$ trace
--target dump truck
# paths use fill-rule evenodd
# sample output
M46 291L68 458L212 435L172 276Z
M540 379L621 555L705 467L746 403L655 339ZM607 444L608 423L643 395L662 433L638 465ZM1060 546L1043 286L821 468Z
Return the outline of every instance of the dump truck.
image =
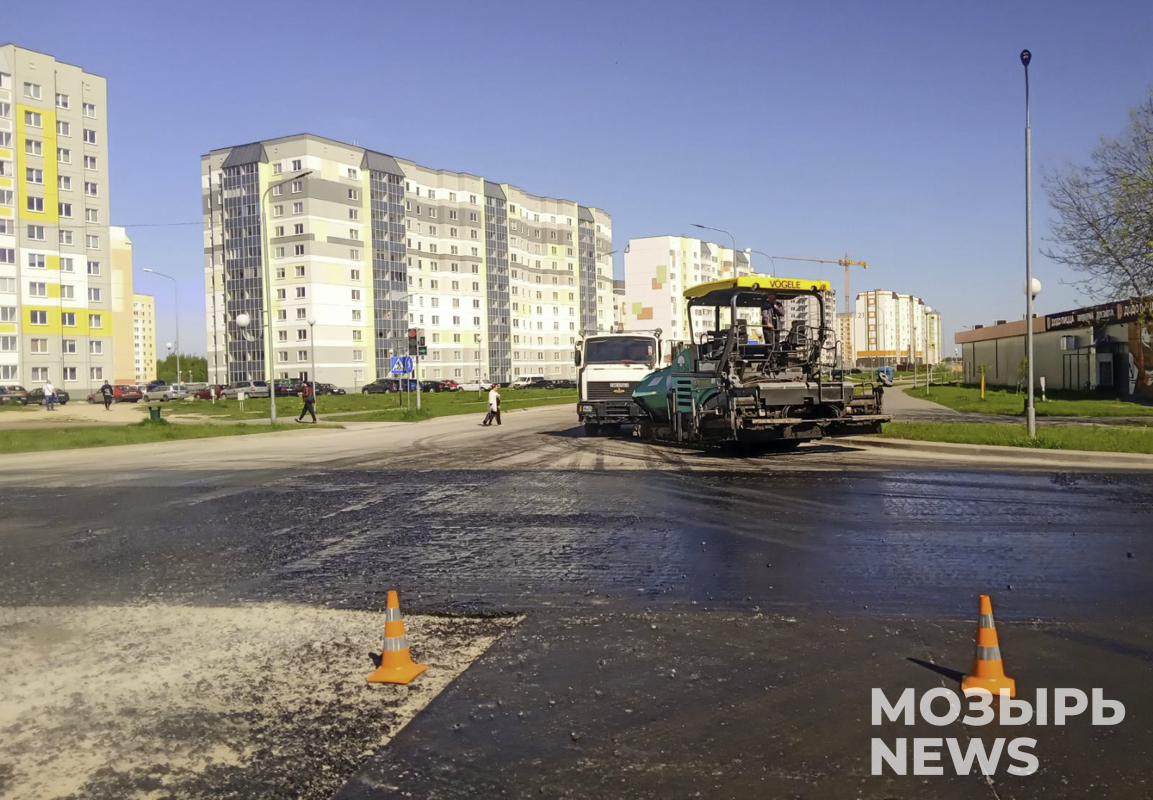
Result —
M661 357L661 330L637 331L615 333L595 333L584 336L577 342L574 361L579 370L578 377L579 397L577 405L578 419L586 435L595 436L603 430L619 430L622 425L635 423L642 414L633 399L633 392L640 382L659 365Z
M689 343L673 355L670 365L652 373L638 384L632 396L642 413L634 429L639 438L704 446L739 444L786 450L820 438L875 433L890 419L882 414L883 389L871 383L853 383L832 375L835 348L821 295L830 291L829 282L750 275L703 283L686 290ZM782 301L809 296L816 298L820 324L813 326L803 319L786 321ZM711 309L712 329L694 331L694 309Z

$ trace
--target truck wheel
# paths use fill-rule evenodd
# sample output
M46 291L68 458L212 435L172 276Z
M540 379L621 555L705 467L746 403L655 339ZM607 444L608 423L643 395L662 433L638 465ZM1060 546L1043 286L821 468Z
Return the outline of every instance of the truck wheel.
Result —
M583 427L585 436L596 437L600 431L600 425L593 423L585 423Z

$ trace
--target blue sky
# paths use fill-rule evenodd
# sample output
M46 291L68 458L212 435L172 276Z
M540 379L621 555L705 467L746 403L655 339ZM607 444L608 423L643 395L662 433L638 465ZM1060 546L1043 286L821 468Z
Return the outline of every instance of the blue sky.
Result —
M696 232L693 221L734 231L738 245L772 253L836 258L846 252L873 265L854 275L853 291L879 287L917 294L943 313L947 342L964 325L1023 315L1024 241L1023 47L1031 49L1035 250L1043 247L1049 213L1039 171L1086 158L1101 134L1116 134L1153 83L1153 2L801 3L569 2L299 2L101 3L84 11L73 2L14 0L1 37L108 77L113 221L130 227L139 290L157 295L160 341L173 338L171 284L139 272L144 266L172 273L180 279L183 350L202 353L205 344L198 157L210 149L304 131L352 142L437 167L463 170L607 209L614 217L614 245L621 251L629 237ZM1067 272L1037 254L1034 271L1045 284L1037 312L1056 312L1082 303ZM841 269L778 261L780 274L844 279ZM145 223L193 223L169 227L132 227Z

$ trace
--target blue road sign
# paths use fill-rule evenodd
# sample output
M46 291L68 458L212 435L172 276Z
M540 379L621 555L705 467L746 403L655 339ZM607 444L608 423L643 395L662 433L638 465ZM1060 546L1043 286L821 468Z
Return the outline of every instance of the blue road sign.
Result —
M390 372L395 375L412 373L414 368L414 362L412 356L395 356L390 358Z

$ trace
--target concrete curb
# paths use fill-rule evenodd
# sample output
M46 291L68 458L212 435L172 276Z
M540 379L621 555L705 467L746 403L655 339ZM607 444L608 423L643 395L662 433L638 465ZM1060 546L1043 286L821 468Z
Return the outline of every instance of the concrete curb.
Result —
M1014 447L897 439L866 436L839 437L836 442L866 447L898 450L914 453L926 453L967 458L985 458L992 462L1007 461L1020 464L1033 464L1060 469L1128 469L1153 470L1153 455L1144 454Z

